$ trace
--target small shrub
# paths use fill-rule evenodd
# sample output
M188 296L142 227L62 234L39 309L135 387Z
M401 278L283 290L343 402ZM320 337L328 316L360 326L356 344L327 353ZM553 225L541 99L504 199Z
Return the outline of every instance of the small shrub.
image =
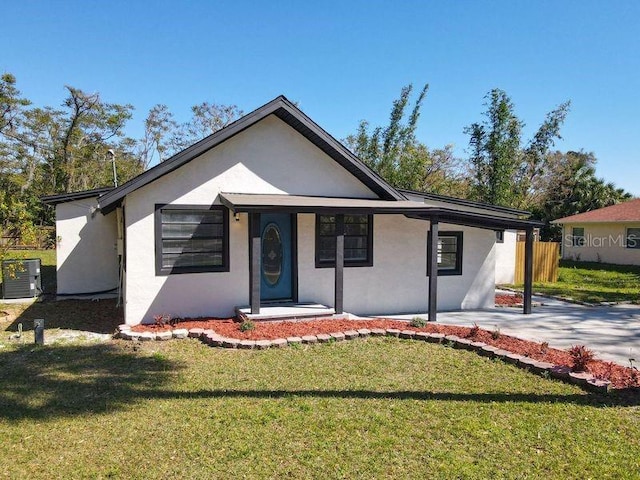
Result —
M255 325L253 321L249 320L245 320L241 323L240 327L240 331L244 332L253 330L255 329Z
M413 317L413 318L410 323L410 326L417 328L421 328L426 326L427 322L424 318L418 317Z
M470 329L468 335L468 337L473 338L477 337L480 331L480 328L475 322L472 327Z
M492 339L496 340L500 338L501 334L500 328L497 326L491 331L491 335Z
M541 354L545 354L548 351L549 347L549 343L547 342L542 342L540 345L540 352Z
M575 345L569 349L569 353L572 359L572 364L571 369L575 372L581 372L586 370L588 364L594 357L594 353L584 345Z
M154 315L154 319L155 323L156 326L163 327L167 324L171 324L172 319L170 315L166 314L162 314L160 315Z

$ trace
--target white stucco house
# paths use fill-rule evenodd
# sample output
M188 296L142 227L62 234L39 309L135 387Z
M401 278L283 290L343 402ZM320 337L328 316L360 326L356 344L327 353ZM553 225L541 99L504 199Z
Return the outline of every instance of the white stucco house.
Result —
M497 238L496 242L495 261L496 268L495 277L495 284L498 285L515 283L516 259L516 253L518 232L514 230L504 230L506 231L496 233Z
M626 265L640 265L640 199L634 199L629 201L555 220L551 223L562 225L562 259L597 262Z
M43 201L56 207L58 295L121 290L127 324L150 323L155 315L168 314L175 317L233 316L238 308L247 307L246 311L257 316L266 305L321 304L338 313L347 312L361 315L428 311L434 320L437 310L492 308L496 270L496 233L510 228L531 231L540 224L522 217L525 212L451 198L394 189L282 95L119 187L45 197Z

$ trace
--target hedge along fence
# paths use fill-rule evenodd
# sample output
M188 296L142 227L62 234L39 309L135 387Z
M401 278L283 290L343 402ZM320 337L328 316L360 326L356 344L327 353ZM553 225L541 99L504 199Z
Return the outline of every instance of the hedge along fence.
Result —
M555 283L558 279L559 257L559 248L560 244L556 242L534 242L533 251L533 282ZM524 283L524 269L525 247L525 242L517 242L516 247L516 262L514 284L520 284Z
M2 232L2 236L0 238L0 251L8 246L11 250L27 250L48 249L55 248L55 226L39 226L35 228L35 238L27 241L19 237L8 235L7 232Z

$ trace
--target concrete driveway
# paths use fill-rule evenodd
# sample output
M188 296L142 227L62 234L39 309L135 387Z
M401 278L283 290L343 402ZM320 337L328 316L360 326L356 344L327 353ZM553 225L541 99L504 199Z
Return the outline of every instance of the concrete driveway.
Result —
M585 345L594 351L598 358L613 361L625 366L629 366L629 358L637 359L636 365L640 367L640 305L619 305L607 307L588 307L535 296L532 301L544 304L533 308L532 315L522 315L522 308L498 308L486 310L439 312L437 322L443 324L465 326L471 326L475 323L482 328L492 330L498 327L502 333L521 338L538 342L548 342L551 347L566 349L578 344ZM427 318L426 313L394 316L392 318L410 319L416 316Z

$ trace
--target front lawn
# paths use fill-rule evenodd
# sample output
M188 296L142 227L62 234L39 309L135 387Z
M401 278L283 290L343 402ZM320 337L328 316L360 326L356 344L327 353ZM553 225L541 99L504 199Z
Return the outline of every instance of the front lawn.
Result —
M609 302L629 302L640 303L640 267L607 264L592 262L581 262L561 260L558 279L557 283L534 283L534 292L560 296L590 303Z
M599 396L468 352L437 345L388 337L264 351L213 349L195 340L142 343L119 341L96 345L66 345L39 347L6 343L0 351L0 456L6 478L519 478L634 478L640 469L640 410L637 396Z

